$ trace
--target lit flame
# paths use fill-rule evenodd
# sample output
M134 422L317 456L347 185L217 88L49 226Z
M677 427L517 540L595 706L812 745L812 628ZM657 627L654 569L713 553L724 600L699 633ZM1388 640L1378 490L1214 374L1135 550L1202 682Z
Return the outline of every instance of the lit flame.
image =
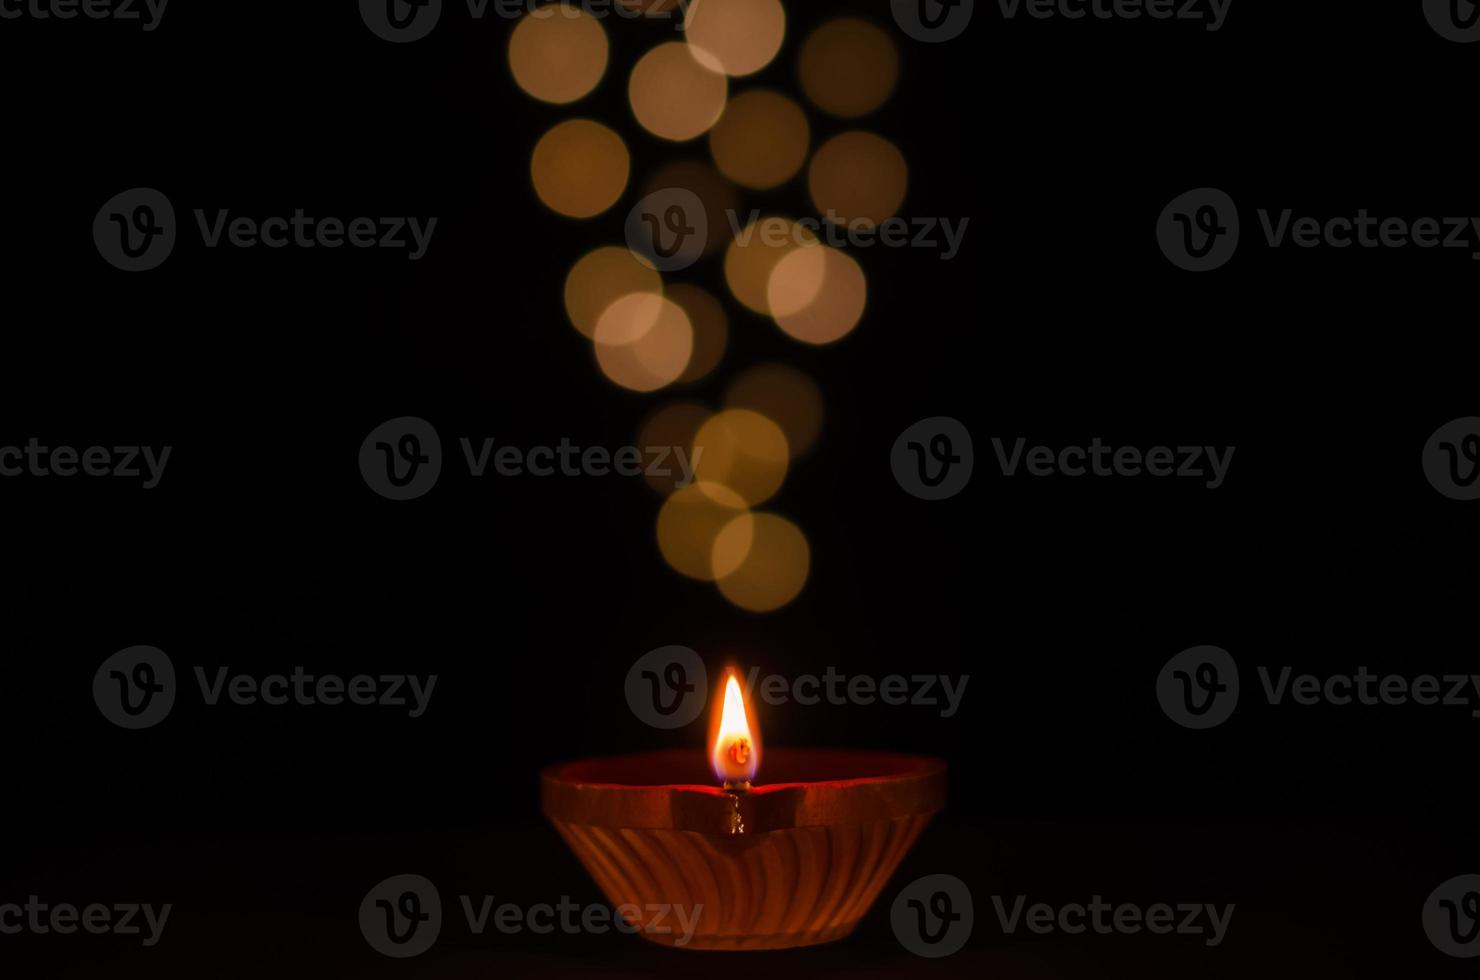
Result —
M726 679L718 724L711 736L711 762L716 778L728 785L752 782L757 772L760 756L758 730L751 720L741 688L735 675L729 672Z

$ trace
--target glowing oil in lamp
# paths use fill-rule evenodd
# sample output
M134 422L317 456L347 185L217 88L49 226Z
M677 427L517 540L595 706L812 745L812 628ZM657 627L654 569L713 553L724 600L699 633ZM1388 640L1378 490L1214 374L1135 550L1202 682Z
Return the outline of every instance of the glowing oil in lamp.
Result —
M693 747L579 761L549 767L540 777L543 811L612 904L644 939L664 945L703 950L760 950L813 945L841 939L853 931L931 818L944 804L945 766L937 759L880 752L774 748L766 751L766 783L756 781L762 756L758 725L735 673L727 670L710 711L708 761L712 776L704 773L704 755ZM691 910L697 928L683 938L656 925L657 908Z

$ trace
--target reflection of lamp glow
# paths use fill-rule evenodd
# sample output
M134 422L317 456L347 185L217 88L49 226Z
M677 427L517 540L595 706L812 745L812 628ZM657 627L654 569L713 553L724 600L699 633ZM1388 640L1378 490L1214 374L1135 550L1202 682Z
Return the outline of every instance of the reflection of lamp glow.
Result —
M604 29L597 18L567 2L534 9L522 19L512 33L509 46L509 63L516 82L531 97L553 104L567 104L583 98L599 84L608 64L608 40Z
M634 69L629 82L629 99L635 116L641 125L656 136L673 141L684 141L696 138L711 128L720 117L725 107L728 88L726 76L702 65L693 55L689 46L680 42L670 42L656 47L643 56Z
M855 131L841 134L829 140L818 149L809 167L808 182L811 198L819 214L846 225L857 223L877 225L896 214L905 199L909 171L904 156L893 144L874 134Z
M559 124L542 136L534 150L531 173L537 195L545 205L560 214L574 218L591 218L607 210L620 198L626 186L630 169L630 158L623 140L609 128L592 120L576 119Z
M802 45L799 61L800 82L808 99L825 112L844 118L857 118L878 109L893 93L899 75L899 54L889 33L871 23L857 18L845 17L826 23L813 32Z
M710 149L718 168L726 177L747 188L762 190L777 187L794 177L805 164L810 141L810 128L803 110L791 99L778 93L764 90L754 90L732 97L718 123L710 130Z
M780 50L785 35L786 17L780 0L690 0L685 19L684 34L697 59L716 70L736 77L754 74L771 62Z
M789 219L771 216L753 222L731 241L724 260L725 277L734 297L750 310L763 314L770 314L769 287L773 272L779 263L794 250L816 244L818 239L811 231Z

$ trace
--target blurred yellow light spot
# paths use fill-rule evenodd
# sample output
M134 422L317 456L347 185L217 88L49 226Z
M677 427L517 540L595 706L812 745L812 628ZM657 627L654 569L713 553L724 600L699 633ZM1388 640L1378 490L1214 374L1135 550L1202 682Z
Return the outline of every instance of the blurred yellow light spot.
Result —
M728 85L726 76L699 63L687 45L681 42L669 42L652 49L635 66L629 82L629 98L635 117L646 130L664 139L679 142L693 139L708 131L720 117L725 107Z
M897 213L905 198L908 180L908 169L904 156L893 144L874 134L855 131L838 135L821 146L813 157L808 176L809 189L813 203L820 215L843 225L858 223L876 226Z
M591 120L577 119L559 124L542 136L534 150L531 172L536 193L544 204L557 213L574 218L593 217L611 208L621 196L627 184L630 168L630 159L626 146L617 134L605 126Z
M725 256L724 269L727 283L736 299L750 310L764 315L771 313L769 292L773 271L792 252L805 248L809 249L818 243L815 234L790 219L776 216L766 216L753 221L732 240Z
M650 392L674 383L687 367L693 350L693 331L687 316L681 307L665 297L648 292L630 294L619 299L602 313L597 323L594 339L598 364L610 380L623 387L637 392Z
M685 37L699 59L716 70L737 77L753 74L768 65L779 52L785 36L786 16L780 0L690 0L684 24Z
M767 90L755 90L732 97L720 119L710 132L710 149L718 168L726 177L747 188L762 190L777 187L794 177L805 164L810 142L810 128L803 110L789 97Z
M704 289L688 284L679 284L668 288L666 296L685 311L693 330L693 353L688 365L678 381L685 384L697 382L707 376L719 365L728 344L728 320L720 302Z
M707 421L695 436L693 446L693 459L695 474L700 482L720 484L739 496L750 506L759 505L774 495L783 484L789 467L790 451L785 434L775 422L758 412L747 409L734 409L720 412Z
M669 454L670 465L665 466L666 474L646 471L651 467L644 467L644 478L653 489L665 496L674 493L685 479L685 475L675 456L680 449L689 459L695 435L713 413L704 405L690 400L667 404L649 416L640 429L638 446L647 454L653 449L666 450Z
M767 307L772 316L779 319L800 313L817 300L822 290L829 265L827 251L822 245L792 249L774 266L767 283Z
M609 47L605 30L597 19L577 6L562 2L537 8L522 18L512 33L509 45L510 67L518 85L532 97L552 104L567 104L583 98L598 85L608 65Z
M800 56L799 71L802 88L810 101L825 112L844 118L854 118L865 115L881 107L891 96L897 84L899 72L899 54L892 37L882 29L867 21L846 17L826 23L813 32L803 44Z
M783 258L773 270L768 290L771 295L790 295L808 291L818 272L814 263L819 256L824 260L820 284L814 298L803 307L774 315L774 319L782 330L795 339L814 345L824 345L837 341L851 332L861 320L867 302L867 284L863 271L856 261L838 249L821 245L794 251ZM802 286L787 285L793 279L800 281Z
M732 518L716 535L710 561L721 593L736 606L752 612L769 612L785 606L800 594L810 574L810 547L804 534L795 524L774 514L762 513L743 513Z
M759 365L749 369L736 378L725 393L725 407L751 409L775 421L784 433L793 458L807 453L815 444L821 432L825 411L824 401L820 388L808 375L789 365L775 363Z
M662 506L657 521L657 535L660 552L674 570L688 577L704 581L714 581L713 554L716 539L721 531L731 520L745 511L745 501L724 486L693 483L673 493Z
M738 208L739 200L735 186L723 177L709 163L696 160L679 160L661 166L645 184L642 192L644 196L666 189L683 189L692 192L700 199L707 217L707 233L704 251L707 255L723 245L731 231L730 216Z
M588 338L593 338L601 315L617 300L632 293L663 294L663 283L659 273L642 261L628 248L617 246L606 246L590 252L578 261L567 276L564 288L564 300L567 314L575 328Z

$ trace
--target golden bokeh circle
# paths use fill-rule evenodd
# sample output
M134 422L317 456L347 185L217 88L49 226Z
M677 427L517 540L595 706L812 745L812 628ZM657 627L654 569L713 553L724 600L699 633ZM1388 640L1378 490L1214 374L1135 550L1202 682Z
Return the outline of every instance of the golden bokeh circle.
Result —
M699 198L707 218L705 223L706 238L703 251L705 255L716 250L725 243L730 232L731 217L738 210L739 198L735 185L724 178L709 162L691 159L668 162L658 169L644 185L642 193L646 196L661 191L675 189L687 190Z
M571 323L586 338L594 338L598 321L607 308L624 296L635 293L663 294L663 284L660 274L628 248L619 246L605 246L592 251L578 260L566 277L564 288L564 304Z
M811 554L806 537L797 525L777 515L766 513L741 513L727 522L715 537L711 555L711 567L721 593L733 604L748 611L761 613L774 611L792 602L803 590L810 574Z
M853 331L860 322L867 303L867 281L862 269L851 256L830 246L820 245L789 253L774 267L768 286L768 295L802 295L815 287L813 298L803 306L773 314L773 319L784 332L796 339L812 345L825 345L838 341ZM801 282L800 286L791 284L794 280Z
M732 239L725 256L724 271L727 284L736 300L755 313L770 314L769 289L773 271L786 256L797 249L811 247L818 242L816 235L809 229L788 218L776 216L764 216L756 219Z
M797 368L781 363L768 363L752 367L737 376L725 391L724 404L725 408L741 408L753 410L773 420L783 431L793 458L804 455L816 444L822 430L825 414L825 405L821 389L813 379Z
M511 33L508 52L510 67L517 84L530 96L547 103L566 104L579 100L594 90L605 74L609 57L609 46L605 29L595 17L578 7L566 2L537 8L522 18Z
M694 483L675 491L664 503L657 518L657 538L660 552L665 560L674 570L687 577L703 581L714 581L713 554L715 541L721 531L736 517L745 512L745 501L723 485Z
M611 208L620 198L626 187L631 167L630 156L622 139L608 127L589 119L575 119L558 124L541 137L533 153L531 173L537 197L550 209L564 216L580 219L594 217Z
M677 401L665 405L650 415L642 425L639 432L639 448L651 459L654 450L666 454L668 465L661 467L666 473L648 472L653 467L644 467L644 479L656 491L666 497L686 484L685 460L691 465L691 454L694 438L702 426L714 414L708 407L696 401ZM676 457L680 451L684 454L682 460Z
M732 98L719 120L710 131L709 142L711 153L720 172L736 183L749 189L764 190L780 186L796 175L805 164L810 142L810 127L803 110L794 100L777 92L762 89L745 92Z
M709 130L719 119L725 108L729 82L725 75L701 64L687 45L681 42L669 42L655 47L642 57L634 68L628 85L629 99L635 118L647 131L663 139L679 142L695 139Z
M593 339L598 365L608 378L621 387L638 392L653 392L677 381L687 368L693 349L692 327L682 307L662 295L644 292L621 297L600 314Z
M728 319L719 300L700 287L685 283L670 286L665 295L685 311L692 327L693 337L693 352L687 367L678 381L685 384L698 382L706 377L720 364L728 344Z
M791 454L785 434L777 423L756 411L748 409L729 409L718 413L705 422L693 439L693 464L697 480L707 484L721 484L752 506L764 503L781 488L787 473Z
M842 225L876 226L898 213L906 195L908 182L908 167L902 152L892 143L872 133L853 131L835 136L818 148L809 166L808 185L813 204L821 216Z
M695 57L715 70L737 78L760 71L773 60L782 47L786 30L786 15L780 0L690 0L685 18L684 32L687 42L694 50Z
M894 92L899 76L899 52L891 35L871 22L850 16L830 21L816 29L803 43L799 57L799 76L804 93L811 102L824 112L843 118L857 118L879 109Z

